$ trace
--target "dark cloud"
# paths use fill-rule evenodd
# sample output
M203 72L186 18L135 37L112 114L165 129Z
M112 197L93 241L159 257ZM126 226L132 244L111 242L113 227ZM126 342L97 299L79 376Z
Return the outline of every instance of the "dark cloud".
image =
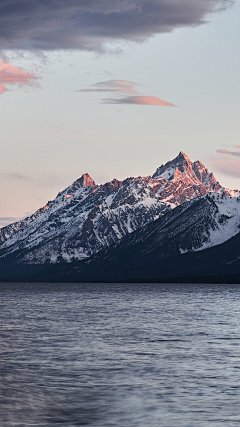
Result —
M101 51L106 42L120 40L141 41L156 34L169 32L177 28L195 26L205 23L210 13L225 9L233 4L234 0L0 0L0 49L31 50L78 49Z

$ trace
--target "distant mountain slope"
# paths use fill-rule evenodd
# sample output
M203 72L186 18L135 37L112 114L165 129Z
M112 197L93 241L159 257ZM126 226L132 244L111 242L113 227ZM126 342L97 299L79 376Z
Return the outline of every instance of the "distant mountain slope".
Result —
M2 244L12 236L18 232L20 230L26 227L27 226L39 216L43 214L45 210L45 208L41 208L34 213L34 214L29 217L24 218L24 219L6 226L1 228L0 229L0 245Z
M211 193L186 203L167 213L162 217L139 230L127 236L118 243L83 262L63 266L56 271L58 279L86 281L110 280L115 281L138 279L139 280L151 280L155 278L167 278L197 276L207 276L240 273L240 198L227 197Z
M159 167L154 175L146 177L129 178L123 181L114 180L103 185L97 185L89 175L85 174L70 186L58 194L54 200L49 202L30 217L24 220L0 229L0 264L4 263L7 259L16 257L18 263L35 264L54 263L62 261L73 262L71 261L84 259L117 242L130 233L140 229L185 202L210 192L216 192L223 195L236 194L220 186L212 174L199 161L192 163L185 153L181 152L175 159Z

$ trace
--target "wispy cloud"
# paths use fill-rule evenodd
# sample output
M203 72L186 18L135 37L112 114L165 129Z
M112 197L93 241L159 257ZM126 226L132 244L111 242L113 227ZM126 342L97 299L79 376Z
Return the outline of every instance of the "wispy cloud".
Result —
M20 217L0 217L0 228L4 227L8 225L18 221L24 218Z
M26 175L18 173L14 173L8 172L10 173L6 173L2 172L4 173L0 173L0 178L4 179L4 180L21 181L28 182L32 182L32 178Z
M104 72L105 75L109 76L109 77L113 75L113 72L106 70Z
M227 159L229 160L226 161L225 159L213 159L212 162L213 167L217 169L220 172L226 175L236 178L240 178L240 161Z
M77 92L94 93L113 93L117 94L117 97L103 98L102 101L103 104L127 104L140 105L163 106L176 106L155 96L141 95L138 90L139 85L138 83L126 80L107 80L109 81L99 82L94 84L90 87L78 90ZM129 96L122 96L127 95Z
M31 216L37 210L33 209L31 211L27 212L25 212L23 216L19 217L8 217L10 216L4 217L0 217L0 228L4 227L10 224L12 224L16 222L20 221L26 218L27 217Z
M214 159L212 161L213 166L221 172L229 176L237 178L240 178L240 144L236 145L231 145L232 149L217 149L216 152L221 155ZM231 157L236 157L234 158L236 159L231 159ZM236 158L239 158L239 160L237 159Z
M139 85L135 82L133 82L125 80L107 80L109 81L98 82L94 84L88 88L78 90L77 92L97 92L95 93L108 92L118 93L129 94L136 94L138 93L136 89L134 88Z
M128 104L141 105L162 106L176 106L168 102L164 101L157 97L153 96L129 96L127 97L117 99L111 98L105 99L104 98L103 103L108 104Z
M0 94L2 94L7 91L9 87L13 85L28 86L36 86L38 85L37 78L32 72L28 72L23 70L22 68L18 68L14 66L8 62L4 62L1 58L0 61Z
M205 24L213 12L224 10L233 4L235 0L126 0L50 0L46 1L40 0L0 0L0 33L1 49L42 50L76 49L100 51L104 50L106 43L119 40L142 41L157 34L170 32L178 28L190 27Z
M49 174L29 176L21 173L7 172L0 172L0 182L1 182L5 184L11 182L15 183L18 185L30 186L41 188L45 188L45 187L49 188L49 186L54 186L65 185L64 181L60 178L59 177L52 174Z
M240 151L231 151L227 149L219 149L215 151L220 154L225 154L235 156L240 158ZM238 148L240 148L240 145L235 146Z

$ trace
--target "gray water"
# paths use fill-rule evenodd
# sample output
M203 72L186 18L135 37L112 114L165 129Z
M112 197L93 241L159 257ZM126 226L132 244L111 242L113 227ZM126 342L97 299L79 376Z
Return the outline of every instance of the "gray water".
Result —
M0 284L0 427L50 426L139 427L152 427L233 426L240 425L240 286L226 285L90 284Z

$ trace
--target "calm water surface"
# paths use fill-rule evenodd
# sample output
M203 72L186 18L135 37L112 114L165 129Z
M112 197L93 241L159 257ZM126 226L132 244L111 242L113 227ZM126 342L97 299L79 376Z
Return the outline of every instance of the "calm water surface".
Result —
M231 427L240 425L240 287L233 285L169 285L135 284L127 285L93 284L89 285L79 284L0 284L0 427L50 426L135 427L165 427L222 426Z

